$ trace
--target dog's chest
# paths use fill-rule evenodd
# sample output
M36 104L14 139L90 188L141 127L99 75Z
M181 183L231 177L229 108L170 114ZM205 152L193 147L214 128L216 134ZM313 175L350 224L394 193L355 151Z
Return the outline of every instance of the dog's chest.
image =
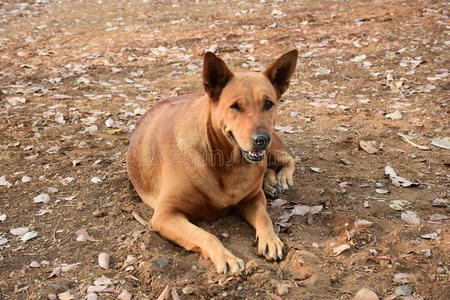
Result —
M260 189L262 185L262 181L265 168L242 166L220 175L218 180L216 192L212 193L212 200L218 207L223 208L235 205L247 197L256 190Z

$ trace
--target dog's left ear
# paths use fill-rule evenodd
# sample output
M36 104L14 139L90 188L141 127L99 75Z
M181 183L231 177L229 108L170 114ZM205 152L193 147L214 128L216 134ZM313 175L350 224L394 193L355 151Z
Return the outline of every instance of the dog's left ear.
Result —
M229 81L234 75L228 68L224 62L224 61L219 58L211 52L206 52L204 55L203 78L203 82L204 88L209 97L214 100L218 100L221 93L223 89Z
M296 65L298 56L298 50L291 50L280 57L267 68L263 73L270 81L274 87L279 97L288 89L290 80L295 70Z

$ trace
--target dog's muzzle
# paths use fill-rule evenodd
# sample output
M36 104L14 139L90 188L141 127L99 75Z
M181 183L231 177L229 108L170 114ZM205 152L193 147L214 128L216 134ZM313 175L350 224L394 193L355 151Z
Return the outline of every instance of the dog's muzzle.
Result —
M234 135L230 131L229 135L231 139L234 143L239 149L241 151L242 155L246 161L252 163L256 163L261 161L265 159L266 148L270 142L270 136L267 134L257 134L253 135L252 140L252 145L254 149L249 151L244 150L235 139Z

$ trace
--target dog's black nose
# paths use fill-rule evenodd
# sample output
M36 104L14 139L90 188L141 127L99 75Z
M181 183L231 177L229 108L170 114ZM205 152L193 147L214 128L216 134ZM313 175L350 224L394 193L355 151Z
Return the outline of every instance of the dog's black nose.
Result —
M255 133L252 137L252 143L255 149L261 150L266 149L270 142L270 135L267 133Z

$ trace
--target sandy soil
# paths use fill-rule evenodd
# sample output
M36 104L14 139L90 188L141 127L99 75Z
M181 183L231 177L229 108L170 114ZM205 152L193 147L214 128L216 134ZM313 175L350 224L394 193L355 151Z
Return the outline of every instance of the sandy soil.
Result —
M99 299L127 299L128 292L136 299L156 299L166 287L182 299L351 299L363 287L373 290L382 299L448 299L450 234L448 225L450 184L450 151L430 143L450 137L449 48L449 2L444 0L310 1L136 1L101 0L97 1L7 0L0 3L0 299L47 299L49 294L60 294L59 299L84 299L96 280L103 275L110 279L97 295ZM136 221L133 212L148 220L153 212L139 200L126 177L125 155L130 129L145 110L166 97L201 90L200 77L203 50L212 48L234 69L261 70L277 56L293 48L300 50L298 69L282 105L278 125L285 127L279 132L297 162L295 188L280 197L287 203L280 207L278 201L269 203L269 210L275 222L297 205L322 206L320 213L309 216L292 216L284 227L277 226L282 240L287 244L288 256L283 262L271 263L255 256L254 230L235 214L212 223L198 222L201 227L221 237L225 245L247 262L245 273L230 277L217 275L210 262L169 242ZM399 175L419 185L397 188L383 172L390 165ZM112 256L109 269L99 268L97 258L102 251ZM86 241L77 241L76 231L85 228L91 237ZM420 149L403 140L397 133L406 134L412 142L430 150ZM391 119L386 117L398 110L402 119ZM337 255L338 247L345 244L350 248ZM369 153L359 146L371 141Z

